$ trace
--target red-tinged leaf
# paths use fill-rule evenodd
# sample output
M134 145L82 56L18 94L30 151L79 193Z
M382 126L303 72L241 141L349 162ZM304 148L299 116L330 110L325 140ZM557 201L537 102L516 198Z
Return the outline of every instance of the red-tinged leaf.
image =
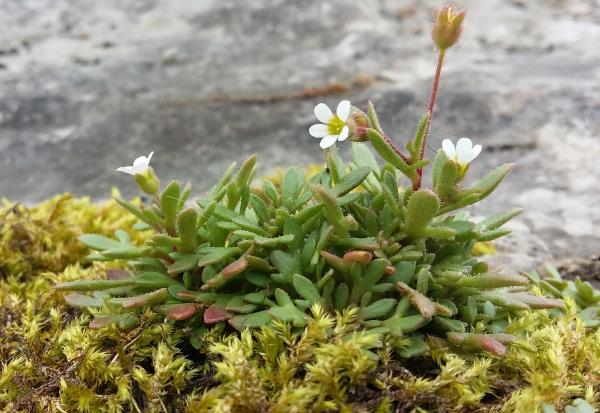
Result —
M130 277L130 273L126 270L122 269L109 269L107 270L106 271L107 279L114 280L129 278Z
M386 266L384 270L384 274L387 276L391 276L392 275L396 272L396 268L392 266Z
M155 291L148 293L136 296L130 297L122 301L121 305L125 308L128 309L141 307L145 305L157 303L163 301L167 295L167 288L162 288Z
M214 304L205 310L204 315L204 322L207 324L214 324L223 321L227 320L234 315L227 311L223 308Z
M355 262L364 265L368 264L372 260L373 256L370 252L366 251L350 251L343 255L343 260L347 262L353 263Z
M230 278L241 273L248 267L248 263L244 256L228 265L221 271L221 275L226 278Z
M514 342L519 338L515 336L510 334L504 333L496 333L494 334L493 334L488 335L503 344L509 344Z
M563 302L559 300L549 298L541 296L534 295L523 292L517 293L510 293L506 295L529 306L535 309L548 309L559 308L563 307Z
M473 338L476 343L483 349L500 356L505 355L506 351L506 347L496 339L492 337L484 335L475 335Z
M201 307L201 305L196 303L184 303L180 304L176 304L169 307L166 312L167 317L173 320L179 321L188 319L195 315Z
M115 322L118 321L118 318L114 316L96 316L89 324L89 328L94 329L98 329Z

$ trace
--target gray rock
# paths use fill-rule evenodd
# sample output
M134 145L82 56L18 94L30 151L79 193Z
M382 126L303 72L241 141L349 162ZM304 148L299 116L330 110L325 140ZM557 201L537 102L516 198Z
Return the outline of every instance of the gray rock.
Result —
M320 162L320 150L306 128L313 122L312 107L320 100L332 105L345 97L360 105L374 99L387 132L399 142L410 135L425 106L436 59L429 40L430 9L437 1L379 0L258 0L247 3L233 0L174 1L0 0L0 196L31 203L63 190L103 198L117 185L127 195L135 194L133 183L113 170L154 149L156 153L153 164L163 179L191 179L197 192L206 191L230 161L258 152L262 174L276 166ZM496 195L474 210L475 215L521 205L528 211L515 223L515 235L500 244L505 254L495 258L511 269L526 269L548 258L598 253L600 246L600 115L600 52L596 44L600 36L600 12L595 0L465 1L461 3L469 9L464 36L460 44L448 54L439 103L431 131L431 148L438 148L442 138L468 136L484 145L485 151L472 166L472 178L503 162L517 162L514 172Z

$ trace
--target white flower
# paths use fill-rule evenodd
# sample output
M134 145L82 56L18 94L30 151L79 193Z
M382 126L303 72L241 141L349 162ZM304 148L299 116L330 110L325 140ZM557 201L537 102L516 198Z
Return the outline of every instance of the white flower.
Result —
M450 139L444 139L442 143L442 148L448 158L454 160L464 167L467 165L479 155L482 149L482 145L477 145L473 146L471 139L467 138L462 138L457 141L456 146Z
M336 141L343 141L347 139L349 134L349 127L346 123L350 113L350 101L344 100L338 104L336 111L334 115L327 105L323 103L317 104L314 109L315 116L322 123L313 125L309 128L309 134L314 137L321 139L320 143L320 147L324 149L334 145Z
M128 166L122 167L117 168L116 171L123 172L128 174L133 175L139 174L145 172L149 168L149 164L154 152L152 152L147 156L141 156L135 159L132 166Z

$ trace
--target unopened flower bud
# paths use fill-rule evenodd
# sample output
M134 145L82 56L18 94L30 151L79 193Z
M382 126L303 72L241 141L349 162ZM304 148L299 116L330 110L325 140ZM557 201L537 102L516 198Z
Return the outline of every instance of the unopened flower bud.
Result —
M134 177L136 182L142 191L149 195L155 195L158 191L160 183L158 178L154 172L153 167L148 167L145 171L135 174Z
M346 122L349 127L349 139L356 142L362 142L367 140L367 131L369 127L369 121L368 117L365 113L360 110L355 110L350 116Z
M432 38L436 46L441 50L446 50L455 44L459 39L462 29L462 24L466 14L466 10L456 13L452 5L446 5L438 10L434 10L434 23L432 31Z

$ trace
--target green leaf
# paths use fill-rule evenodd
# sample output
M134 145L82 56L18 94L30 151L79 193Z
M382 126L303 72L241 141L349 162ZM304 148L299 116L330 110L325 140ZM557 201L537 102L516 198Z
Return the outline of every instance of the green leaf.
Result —
M361 320L366 320L380 318L385 316L391 312L394 308L398 300L391 298L384 298L374 302L366 307L361 307L359 311L359 316Z
M256 153L247 158L241 166L236 179L238 188L243 188L249 186L253 177L255 171L256 165Z
M466 287L484 289L493 289L514 286L521 286L529 284L529 280L525 277L518 275L492 274L482 274L484 275L479 275L464 277L456 281L455 288Z
M281 182L281 186L282 204L289 209L295 202L301 190L304 185L304 170L301 168L290 168L285 171L282 177Z
M172 285L182 285L179 282L166 275L160 273L154 272L146 272L139 275L135 278L135 285L145 288L150 289L155 289L164 288L168 287Z
M486 198L502 181L508 174L511 170L515 164L505 164L498 167L490 172L475 184L470 190L475 191L479 194L479 200Z
M205 252L206 250L206 255L201 257L198 263L198 267L203 267L214 264L219 263L229 258L241 254L241 249L237 247L210 247L210 249L200 251Z
M173 180L165 189L161 195L160 201L161 203L161 211L163 215L164 224L169 234L174 235L176 230L177 215L182 205L181 202L181 193L180 184Z
M306 300L310 301L311 305L315 303L319 303L322 301L321 296L318 291L314 284L307 278L299 274L293 274L293 285L298 294Z
M269 214L267 206L263 200L253 192L250 196L250 201L252 208L261 222L266 222L269 220Z
M405 231L412 236L419 237L425 235L425 230L430 221L437 215L439 208L439 200L433 192L427 189L420 189L412 194L408 202L406 216Z
M106 250L119 248L124 247L122 243L109 238L102 235L96 234L83 234L78 237L79 241L80 241L89 247L98 251L102 251Z
M344 214L335 197L321 185L311 185L310 189L313 193L315 198L323 205L326 218L334 228L336 233L341 236L348 236L348 225L344 219Z
M81 308L92 307L101 308L105 303L104 297L98 296L92 296L80 294L74 293L76 294L69 294L64 297L66 303L73 307L77 307Z
M179 251L183 253L189 253L193 252L197 244L196 237L197 228L196 228L198 217L196 210L192 208L187 208L179 214L177 223L179 239L180 238Z
M335 186L332 190L334 196L340 197L348 193L360 185L367 177L371 172L371 168L367 166L363 166L355 169L350 172L341 178L341 179Z
M411 179L416 177L415 169L408 165L395 151L387 142L384 137L380 133L373 129L368 129L367 135L374 149L378 152L381 157L399 170L405 175Z
M424 153L423 147L425 135L429 126L430 118L430 114L428 111L420 120L417 127L414 138L411 142L410 146L412 150L410 151L411 159L416 160L420 159L422 151Z
M55 290L64 291L96 291L120 287L124 287L136 285L136 280L133 278L124 278L126 279L104 280L84 280L72 281L59 284L54 287Z
M514 208L508 211L492 215L479 222L476 227L484 231L489 231L494 230L500 227L513 218L523 212L523 208Z
M458 193L457 183L460 177L460 172L461 166L455 160L447 159L442 165L436 180L437 182L434 188L436 192L442 200L447 200L451 201L455 199Z
M197 266L200 256L201 255L195 254L187 254L184 255L172 264L167 267L167 272L171 275L178 274L195 269Z
M228 320L229 324L237 330L241 331L246 328L257 328L267 324L273 319L269 312L265 310L264 311L256 312L251 314L243 315L238 315L233 317Z
M362 143L357 142L353 142L352 145L353 159L355 164L360 167L363 166L369 167L372 172L377 175L379 174L379 166L376 160L366 145Z
M103 257L111 259L130 259L142 257L149 255L151 252L151 248L145 247L124 246L121 243L121 247L108 250L105 250L100 253Z

